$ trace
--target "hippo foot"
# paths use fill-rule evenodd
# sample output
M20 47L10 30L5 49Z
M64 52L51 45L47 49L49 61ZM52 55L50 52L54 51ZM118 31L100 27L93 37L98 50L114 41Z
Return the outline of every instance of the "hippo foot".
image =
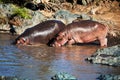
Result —
M101 47L107 47L107 38L103 38L105 39L100 39L100 43Z

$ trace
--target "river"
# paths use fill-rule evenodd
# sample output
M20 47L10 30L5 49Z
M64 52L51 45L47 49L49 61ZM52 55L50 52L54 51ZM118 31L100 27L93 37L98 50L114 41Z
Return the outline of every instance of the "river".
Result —
M45 45L37 46L21 46L11 45L11 43L16 37L17 36L12 36L9 34L0 34L0 76L18 77L19 78L22 80L51 80L51 77L58 73L59 72L65 72L70 74L74 76L79 80L97 80L97 77L101 74L120 74L120 67L114 67L105 65L95 64L90 63L87 61L85 61L85 59L93 54L99 47L100 46L91 44L67 46L55 48L53 47L49 47Z

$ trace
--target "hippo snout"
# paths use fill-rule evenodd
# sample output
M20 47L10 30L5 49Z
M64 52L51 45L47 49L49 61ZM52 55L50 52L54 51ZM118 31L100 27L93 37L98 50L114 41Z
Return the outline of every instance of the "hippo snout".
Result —
M19 44L25 45L30 44L30 43L29 39L22 37L17 39L16 39L14 43L17 45L21 45Z

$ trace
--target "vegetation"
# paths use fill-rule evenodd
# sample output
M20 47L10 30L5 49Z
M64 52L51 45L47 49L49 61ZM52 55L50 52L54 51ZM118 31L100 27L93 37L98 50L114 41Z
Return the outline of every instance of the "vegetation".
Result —
M17 15L25 19L30 19L32 17L29 12L28 9L27 9L23 7L21 7L13 6L14 9L13 14L13 15Z

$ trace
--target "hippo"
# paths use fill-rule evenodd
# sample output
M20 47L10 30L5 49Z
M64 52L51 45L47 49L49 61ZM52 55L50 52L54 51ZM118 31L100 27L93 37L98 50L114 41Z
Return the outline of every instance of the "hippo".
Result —
M77 43L87 43L91 42L96 41L96 40L100 42L100 46L107 46L107 38L106 38L108 31L108 29L105 25L95 21L89 20L81 20L83 21L79 21L73 22L67 25L66 26L61 32L60 30L60 34L59 32L55 40L51 45L55 47L59 47L64 45L66 44L71 45Z
M34 45L45 44L49 45L54 39L57 34L65 27L65 24L63 22L56 20L49 20L42 22L38 24L33 27L26 29L22 34L17 37L13 43L14 44L16 44L19 45L17 44L21 45L19 44L26 45Z

